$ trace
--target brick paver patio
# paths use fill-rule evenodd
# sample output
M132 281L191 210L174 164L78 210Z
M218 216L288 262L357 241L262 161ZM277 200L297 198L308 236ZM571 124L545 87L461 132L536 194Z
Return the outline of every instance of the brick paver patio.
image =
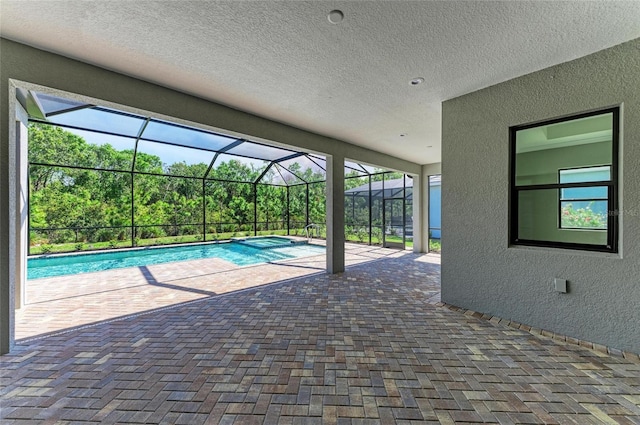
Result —
M270 263L241 267L217 258L161 264L76 275L32 280L26 286L27 305L16 312L16 339L23 339L116 318L126 315L135 314L184 302L218 295L293 278L324 272L326 263L324 254ZM346 264L351 265L376 259L402 255L399 251L355 244L346 244ZM316 245L325 241L315 241Z
M12 354L1 357L0 423L36 423L299 424L520 423L545 424L640 424L640 362L616 357L497 324L439 306L439 256L397 252L380 260L351 266L344 274L310 274L280 283L230 292L203 286L213 274L184 289L166 287L167 276L155 270L154 279L166 285L146 285L189 295L192 299L176 299L157 310L149 310L57 334L23 341Z

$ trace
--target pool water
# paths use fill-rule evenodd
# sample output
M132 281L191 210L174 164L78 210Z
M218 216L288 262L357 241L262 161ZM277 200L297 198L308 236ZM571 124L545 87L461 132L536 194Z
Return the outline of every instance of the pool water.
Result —
M32 258L28 259L27 278L32 279L100 271L118 268L132 267L216 257L233 263L239 266L243 266L306 256L324 254L325 247L314 245L291 245L281 248L261 249L239 243L233 243L208 244L173 247L146 248L126 251L79 254Z

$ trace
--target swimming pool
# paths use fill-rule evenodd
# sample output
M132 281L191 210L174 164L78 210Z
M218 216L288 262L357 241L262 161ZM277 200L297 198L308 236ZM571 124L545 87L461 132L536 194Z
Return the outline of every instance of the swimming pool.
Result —
M304 244L290 244L286 246L267 249L261 249L241 243L231 242L232 243L203 244L186 246L147 248L113 252L104 252L40 257L28 259L27 278L33 279L108 270L118 268L133 267L179 261L183 261L216 257L233 263L239 266L249 265L322 254L326 251L323 246ZM287 240L286 238L277 238Z

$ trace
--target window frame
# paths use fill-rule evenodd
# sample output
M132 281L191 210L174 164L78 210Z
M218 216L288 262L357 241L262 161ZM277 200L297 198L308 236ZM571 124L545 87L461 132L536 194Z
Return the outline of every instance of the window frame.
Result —
M510 174L509 183L509 246L530 246L614 253L618 252L619 231L618 208L618 192L619 188L618 179L620 123L620 106L607 108L528 124L509 127L509 170ZM558 183L518 185L516 181L516 136L518 131L607 114L612 114L612 134L611 147L612 151L611 164L602 164L610 166L610 180L604 181L565 183L560 183L560 168L558 172ZM604 229L561 228L561 189L568 188L593 187L602 187L607 186L607 236L605 245L525 239L518 238L519 220L519 192L529 190L537 190L554 189L558 190L558 224L559 230L577 231L603 231ZM570 167L572 168L589 168L594 166Z

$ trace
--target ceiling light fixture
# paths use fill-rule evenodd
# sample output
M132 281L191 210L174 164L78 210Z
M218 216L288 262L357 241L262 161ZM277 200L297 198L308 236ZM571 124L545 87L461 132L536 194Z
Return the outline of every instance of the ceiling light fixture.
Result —
M344 13L340 10L335 9L330 12L329 11L328 18L329 22L333 24L337 24L341 22L344 18Z
M420 84L424 82L424 78L420 77L416 78L415 78L410 81L410 85L411 85L415 86Z

